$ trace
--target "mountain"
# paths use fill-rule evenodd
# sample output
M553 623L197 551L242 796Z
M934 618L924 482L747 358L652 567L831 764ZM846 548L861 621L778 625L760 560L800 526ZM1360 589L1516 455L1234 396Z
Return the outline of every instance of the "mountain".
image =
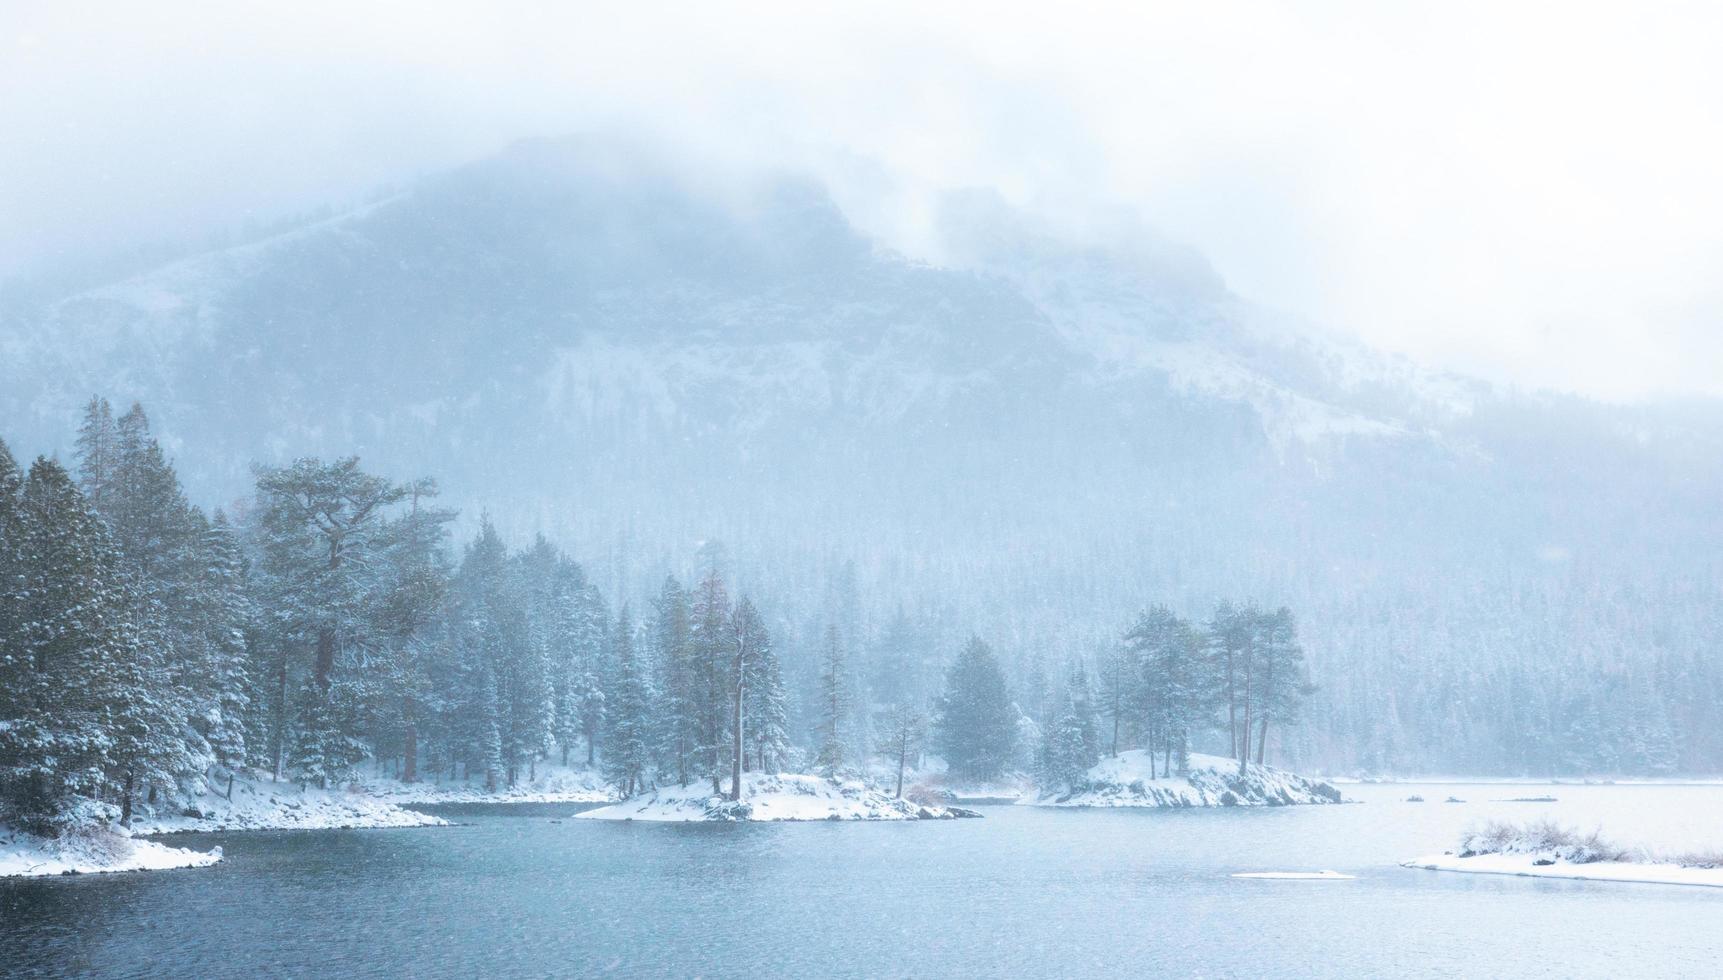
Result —
M1508 390L1424 368L1290 322L1234 296L1200 258L1127 224L1101 241L1069 243L984 193L951 194L939 211L939 263L910 260L859 232L816 182L784 176L721 184L614 141L575 139L528 143L342 215L42 303L15 304L0 321L0 429L19 453L68 452L80 408L92 393L145 403L195 496L214 504L242 500L254 461L355 454L392 476L434 475L471 520L485 508L517 539L543 529L584 557L615 596L636 598L708 540L723 540L738 573L807 629L853 560L869 637L902 605L924 624L926 652L913 683L932 686L938 653L975 628L1019 662L1094 654L1141 605L1162 599L1199 616L1220 595L1294 605L1322 693L1291 753L1335 765L1511 769L1558 765L1569 728L1611 690L1655 686L1682 734L1687 767L1723 766L1723 741L1701 701L1719 674L1712 652L1722 620L1723 411L1714 403L1625 407ZM1539 726L1537 746L1519 746L1514 725ZM1581 681L1546 681L1556 661Z

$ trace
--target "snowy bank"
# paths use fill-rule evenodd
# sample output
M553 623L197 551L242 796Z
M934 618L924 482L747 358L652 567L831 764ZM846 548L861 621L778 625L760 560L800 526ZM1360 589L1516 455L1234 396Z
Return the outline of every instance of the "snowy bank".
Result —
M1723 855L1698 855L1669 859L1631 851L1608 842L1596 830L1585 835L1547 820L1521 825L1494 821L1463 835L1458 851L1416 858L1402 863L1404 867L1445 871L1582 880L1693 885L1723 887Z
M616 793L598 772L591 769L555 766L541 768L534 778L519 781L513 786L503 786L487 791L482 785L469 782L442 782L421 780L413 783L404 783L392 778L373 776L361 777L355 782L366 795L395 804L512 803L595 803L615 801Z
M1723 887L1723 868L1688 867L1679 864L1652 862L1594 862L1577 864L1558 860L1552 861L1527 854L1491 854L1460 857L1451 853L1416 858L1402 863L1403 867L1429 870L1581 880L1693 885Z
M373 798L369 793L335 789L302 788L296 784L259 779L235 779L230 800L225 785L211 786L199 779L172 805L145 809L134 816L131 827L133 834L159 834L202 831L373 828L434 826L447 824L447 820L401 807L394 802Z
M1273 806L1340 803L1343 797L1333 786L1278 769L1252 764L1241 777L1236 759L1191 754L1187 773L1151 778L1150 753L1134 749L1105 759L1089 770L1085 780L1064 791L1045 790L1022 797L1018 804L1075 807L1158 807Z
M203 867L222 860L221 847L208 852L175 847L152 841L138 840L104 829L74 832L58 839L44 839L0 827L0 877L31 877L55 875Z
M745 773L742 800L734 803L711 793L709 784L692 784L686 787L670 786L609 806L576 814L583 819L664 821L781 821L946 819L979 815L960 808L918 804L873 790L859 781L838 780L816 775Z

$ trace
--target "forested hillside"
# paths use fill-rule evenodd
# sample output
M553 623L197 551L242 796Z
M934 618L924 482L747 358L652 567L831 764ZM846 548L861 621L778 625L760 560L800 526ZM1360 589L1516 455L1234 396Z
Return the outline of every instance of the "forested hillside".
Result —
M1300 722L1270 732L1286 761L1341 770L1554 774L1712 772L1723 766L1723 676L1713 655L1723 616L1717 500L1723 487L1723 415L1714 404L1615 407L1444 376L1287 323L1232 295L1200 260L1137 229L1074 245L984 195L954 195L938 214L935 260L910 260L858 231L817 185L776 177L722 190L623 146L583 140L533 143L318 222L65 296L11 300L0 322L0 419L20 456L77 452L71 437L92 391L146 402L195 499L251 526L271 513L251 466L291 473L297 459L358 457L391 488L434 474L453 518L423 533L484 542L486 513L505 566L555 562L533 543L539 533L582 562L581 582L645 623L669 575L691 590L710 567L753 597L785 658L792 727L811 728L826 626L842 632L857 703L934 700L945 668L972 632L988 638L1019 701L1079 662L1096 678L1135 616L1153 602L1205 624L1222 598L1297 610L1312 690Z

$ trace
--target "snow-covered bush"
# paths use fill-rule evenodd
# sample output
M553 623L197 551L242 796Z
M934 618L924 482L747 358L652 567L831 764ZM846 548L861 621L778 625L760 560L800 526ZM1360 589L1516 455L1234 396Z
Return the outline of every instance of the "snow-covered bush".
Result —
M1461 838L1458 857L1470 857L1487 854L1527 854L1551 861L1582 864L1633 860L1630 852L1602 838L1598 830L1585 833L1559 825L1552 820L1545 819L1521 825L1503 821L1491 821L1467 831Z

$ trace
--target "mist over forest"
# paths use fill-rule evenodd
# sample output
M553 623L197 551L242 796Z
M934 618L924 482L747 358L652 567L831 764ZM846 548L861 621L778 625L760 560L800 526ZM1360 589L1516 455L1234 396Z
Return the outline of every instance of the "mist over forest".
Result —
M1098 672L1142 611L1159 603L1200 624L1226 599L1295 612L1311 689L1297 722L1273 733L1272 759L1336 773L1575 775L1711 773L1723 766L1723 676L1713 646L1723 619L1720 408L1710 401L1603 404L1576 396L1511 389L1421 366L1305 326L1234 295L1199 255L1132 224L1096 240L1070 240L987 192L948 193L937 211L938 262L909 259L859 231L816 179L770 172L718 183L621 139L586 137L534 141L379 195L369 203L107 280L95 272L7 290L0 327L0 431L22 464L42 453L73 466L74 439L91 396L142 406L193 503L255 521L254 467L351 456L396 482L435 477L461 543L487 525L514 550L542 535L583 568L608 609L644 609L668 575L693 584L715 564L771 621L791 690L814 702L828 626L841 627L863 704L888 676L926 703L972 633L998 653L1017 703L1032 715L1038 687L1079 665Z

